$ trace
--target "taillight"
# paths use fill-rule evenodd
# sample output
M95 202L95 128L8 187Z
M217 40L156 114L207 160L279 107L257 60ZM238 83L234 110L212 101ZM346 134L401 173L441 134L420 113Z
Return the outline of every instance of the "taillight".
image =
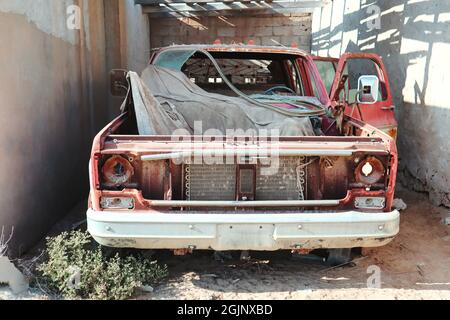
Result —
M107 160L104 164L102 168L102 173L105 185L109 187L118 187L123 185L129 182L134 174L134 169L128 160L120 156L113 156Z
M369 155L365 160L361 161L355 170L355 178L357 182L366 185L371 185L376 183L380 181L385 175L385 169L381 161L375 157Z

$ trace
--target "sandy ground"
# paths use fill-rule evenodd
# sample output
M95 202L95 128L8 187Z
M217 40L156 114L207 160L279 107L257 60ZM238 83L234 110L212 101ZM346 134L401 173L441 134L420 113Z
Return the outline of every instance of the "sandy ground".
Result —
M331 269L318 260L308 257L292 258L289 252L251 253L251 261L240 261L236 255L233 259L215 260L212 252L200 251L188 256L176 257L166 251L158 251L155 256L159 263L169 265L170 276L165 282L156 287L153 293L136 297L140 299L231 299L235 300L272 299L450 299L450 227L443 224L443 219L450 215L450 209L433 207L427 200L427 195L401 190L396 195L408 204L408 209L402 212L401 231L394 241L385 247L367 250L356 256L352 264L342 267ZM40 299L45 298L36 293L23 296L13 296L6 287L0 287L0 299ZM372 289L367 286L368 279L372 274L374 266L378 267L380 271L381 288Z
M408 209L402 212L401 232L395 240L385 247L363 251L350 266L331 269L320 262L308 259L293 259L287 252L267 253L251 253L252 260L246 262L236 260L215 261L210 252L198 252L186 257L174 257L167 254L157 254L159 262L168 264L171 274L169 280L155 289L153 294L139 297L145 299L235 299L243 300L254 299L450 299L450 227L443 224L443 218L450 215L450 209L433 207L427 200L425 195L402 190L396 194L408 204ZM381 283L381 289L367 289L367 280L374 272L367 273L370 266L379 266Z

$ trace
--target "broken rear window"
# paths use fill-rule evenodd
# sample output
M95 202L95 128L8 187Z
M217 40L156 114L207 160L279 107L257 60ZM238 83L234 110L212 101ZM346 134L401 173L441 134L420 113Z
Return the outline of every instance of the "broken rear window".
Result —
M273 95L296 96L305 96L305 79L301 78L296 62L297 56L286 54L227 52L210 52L219 66L222 73L237 89L248 95ZM200 51L187 50L173 50L162 52L157 58L154 64L161 67L182 71L190 80L206 91L225 95L234 96L235 94L225 82L219 71L215 67L210 58Z
M278 108L291 109L302 108L306 105L317 107L322 107L321 103L315 96L308 96L305 90L308 84L308 78L301 78L305 73L300 72L298 62L299 56L287 53L259 52L213 51L208 51L187 48L163 51L157 55L152 64L156 66L181 72L193 83L200 88L210 93L253 100L254 102L267 104Z
M217 57L215 59L224 75L234 86L242 92L248 95L263 94L271 95L278 94L300 96L304 96L303 83L298 74L294 59L283 58L273 59L277 56L269 57L254 55L254 57L239 57L235 58ZM214 66L212 61L202 53L198 53L191 57L184 65L182 70L188 78L206 91L216 93L234 96L234 92L227 86L219 72Z

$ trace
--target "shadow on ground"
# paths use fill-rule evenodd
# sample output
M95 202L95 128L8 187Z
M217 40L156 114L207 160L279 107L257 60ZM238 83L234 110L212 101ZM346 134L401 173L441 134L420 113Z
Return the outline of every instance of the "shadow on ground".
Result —
M166 251L159 251L155 255L159 262L167 264L171 275L167 282L156 288L155 293L140 298L147 299L260 299L333 298L419 298L450 298L450 228L442 223L443 218L450 213L448 209L431 206L425 195L403 190L397 193L408 205L408 209L402 212L401 232L397 238L387 246L363 251L350 265L332 269L319 261L292 259L289 252L273 252L251 253L251 261L240 261L236 255L231 260L225 258L223 262L214 260L213 252L199 251L189 256L175 257ZM382 290L369 290L366 283L375 270L373 266L379 267Z

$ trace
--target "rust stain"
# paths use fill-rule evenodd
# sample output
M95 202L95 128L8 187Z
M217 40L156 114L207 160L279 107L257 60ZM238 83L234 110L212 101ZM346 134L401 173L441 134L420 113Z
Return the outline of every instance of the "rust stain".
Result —
M112 186L117 187L123 185L128 182L129 182L131 178L134 174L134 169L130 162L124 158L120 156L113 156L107 160L103 166L102 169L103 176L105 180L105 184L108 186Z

